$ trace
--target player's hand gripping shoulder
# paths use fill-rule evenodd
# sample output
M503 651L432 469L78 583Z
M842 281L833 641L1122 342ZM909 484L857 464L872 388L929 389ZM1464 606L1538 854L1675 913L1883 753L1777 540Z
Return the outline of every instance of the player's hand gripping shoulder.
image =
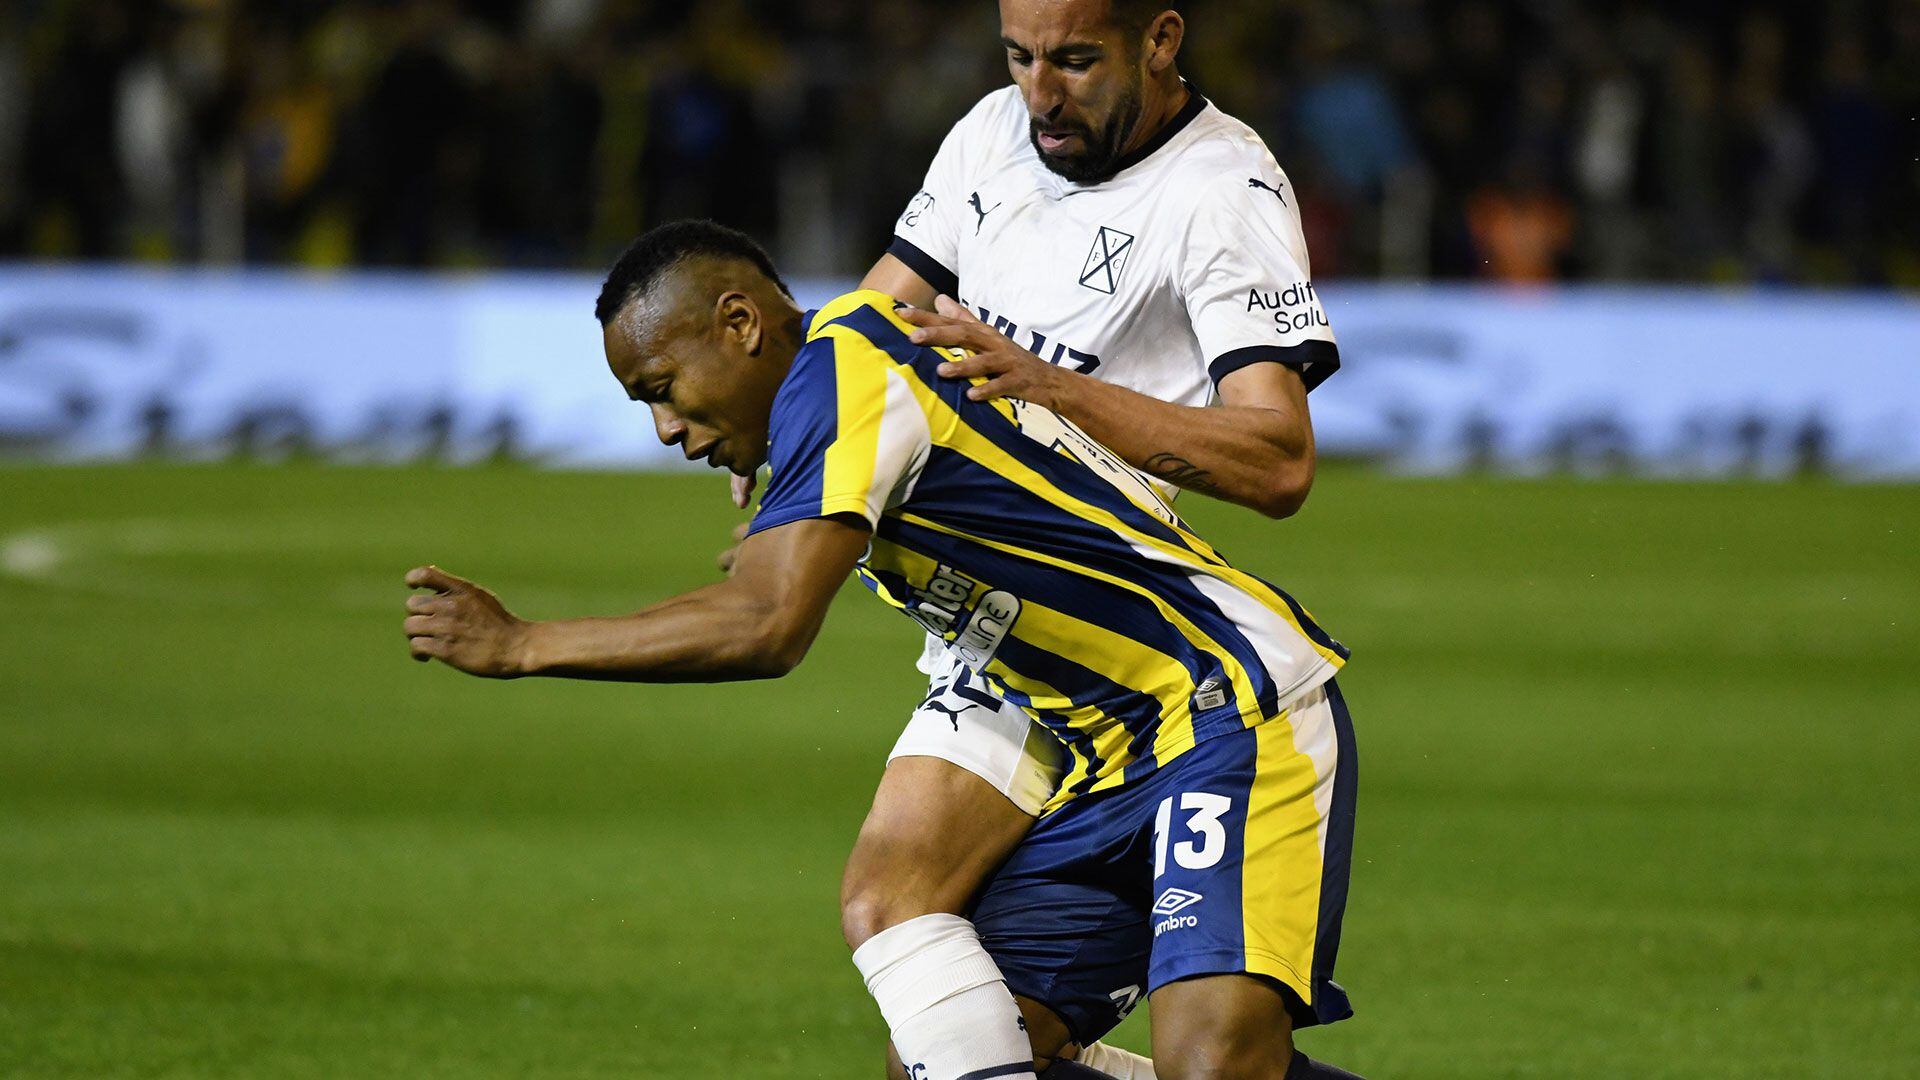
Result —
M490 591L431 565L410 569L405 580L410 588L431 590L408 597L404 627L413 659L423 662L436 658L459 670L482 677L509 678L523 674L528 623L511 614Z
M1061 391L1068 380L1078 376L1045 361L976 318L971 311L944 294L936 299L934 313L907 307L898 312L904 320L920 328L911 335L916 344L964 350L971 355L942 364L938 373L946 378L987 380L968 390L969 399L982 402L1008 396L1061 412Z
M964 349L973 355L942 364L941 376L985 380L967 391L973 401L1012 396L1048 408L1069 420L1135 468L1181 488L1245 506L1277 519L1292 515L1302 506L1313 481L1315 454L1305 386L1297 371L1278 363L1256 363L1227 374L1218 385L1219 405L1203 409L1170 403L1045 362L979 320L963 306L942 295L935 312L901 309L901 318L917 327L911 338L918 345Z

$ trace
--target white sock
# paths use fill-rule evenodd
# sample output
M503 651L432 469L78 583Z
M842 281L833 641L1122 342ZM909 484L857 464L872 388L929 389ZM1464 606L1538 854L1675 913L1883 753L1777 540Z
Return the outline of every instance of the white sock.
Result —
M894 1047L915 1080L1034 1080L1032 1049L1014 999L970 922L952 914L932 914L913 919L877 934L855 951L853 958L891 1031Z
M1157 1080L1151 1060L1147 1058L1098 1042L1083 1047L1077 1058L1077 1063L1112 1077L1116 1080Z

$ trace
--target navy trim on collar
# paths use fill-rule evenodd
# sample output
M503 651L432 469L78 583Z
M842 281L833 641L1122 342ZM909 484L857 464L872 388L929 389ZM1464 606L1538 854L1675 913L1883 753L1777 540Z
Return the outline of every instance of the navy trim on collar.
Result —
M1196 118L1209 104L1208 100L1189 84L1186 84L1189 94L1188 102L1169 121L1144 144L1124 156L1117 162L1113 171L1114 176L1142 162L1165 145Z

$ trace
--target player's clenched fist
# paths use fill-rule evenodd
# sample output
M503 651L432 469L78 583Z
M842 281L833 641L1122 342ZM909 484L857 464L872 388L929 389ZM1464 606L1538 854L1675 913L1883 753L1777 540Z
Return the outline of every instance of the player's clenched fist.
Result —
M522 674L527 623L508 612L492 592L430 565L411 569L405 577L408 587L430 591L409 596L404 626L413 658L423 662L436 658L461 671L484 677L509 678Z

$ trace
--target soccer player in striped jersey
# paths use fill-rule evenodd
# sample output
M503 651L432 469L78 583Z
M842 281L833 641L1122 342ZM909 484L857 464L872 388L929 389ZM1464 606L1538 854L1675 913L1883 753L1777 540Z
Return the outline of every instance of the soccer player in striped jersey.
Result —
M1347 655L1289 595L1231 564L1184 525L1145 478L1049 409L1013 399L974 400L978 382L942 376L962 354L914 344L892 297L860 290L803 315L764 254L744 236L708 223L676 223L642 236L612 270L598 306L609 365L631 398L649 404L661 441L742 476L770 464L769 485L731 577L627 617L530 623L514 617L487 591L428 566L412 571L407 629L413 655L486 676L542 675L647 681L776 677L800 662L848 572L949 647L996 694L1051 730L1071 755L1065 781L1037 824L981 895L971 924L954 916L928 915L939 979L902 972L884 948L862 963L876 998L906 1004L893 1040L916 1080L1034 1077L1036 1062L1100 1038L1143 996L1151 999L1160 1069L1168 1076L1317 1076L1291 1047L1292 1028L1348 1016L1345 995L1331 979L1348 872L1353 804L1352 733L1333 677ZM941 1024L915 1026L933 1006L959 1000L1017 1030L1023 1008L1033 1044L1011 1047ZM970 961L983 943L991 963Z
M1284 517L1298 510L1314 478L1314 444L1306 395L1340 366L1332 328L1314 289L1297 196L1257 133L1210 103L1179 76L1178 61L1186 24L1168 0L1000 0L1000 38L1012 84L987 95L952 127L897 222L892 243L862 283L922 309L905 313L927 343L966 348L972 355L947 374L988 377L976 396L1009 396L1048 405L1157 482ZM1002 701L940 641L931 638L920 662L932 685L895 745L844 873L842 925L859 967L875 952L904 954L907 969L929 915L964 915L991 869L1003 862L1066 778L1058 744L1018 706ZM1081 1061L1126 1080L1152 1080L1149 1061L1097 1043L1084 1048ZM984 1020L944 1008L950 1024L978 1028ZM902 1007L879 1002L892 1027Z

